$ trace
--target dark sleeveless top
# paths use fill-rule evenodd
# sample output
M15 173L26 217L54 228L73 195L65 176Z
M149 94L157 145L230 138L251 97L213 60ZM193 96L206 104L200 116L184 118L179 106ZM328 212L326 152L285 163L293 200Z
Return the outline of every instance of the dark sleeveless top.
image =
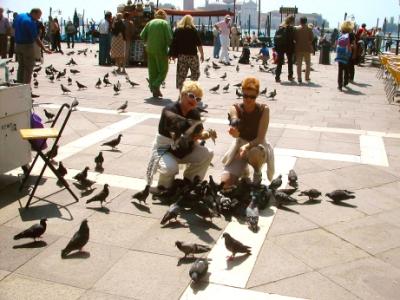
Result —
M238 116L240 120L239 127L238 129L240 133L239 137L247 141L252 141L257 137L259 125L265 106L257 103L255 109L250 113L245 112L244 108L242 103L240 104L235 104L234 106L236 109Z

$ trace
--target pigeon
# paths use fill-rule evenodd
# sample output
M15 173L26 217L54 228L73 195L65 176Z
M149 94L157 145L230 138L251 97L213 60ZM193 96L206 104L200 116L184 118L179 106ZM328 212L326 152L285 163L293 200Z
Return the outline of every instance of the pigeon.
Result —
M62 74L61 72L57 74L56 79L56 80L60 80L63 76L63 72Z
M72 80L69 76L67 79L67 81L69 86L72 85Z
M212 62L212 67L215 69L220 69L221 67L217 64L214 62Z
M294 187L292 188L297 188L298 186L298 181L297 183L298 178L296 173L292 168L289 172L288 177L288 182L289 186Z
M71 104L71 109L76 110L76 108L79 104L79 102L75 97Z
M100 78L99 78L95 85L96 88L101 88L101 83L102 83Z
M194 254L205 253L211 250L212 249L208 246L194 243L187 243L180 241L176 241L175 244L178 249L182 252L184 253L184 258L188 257L186 256L190 254L192 254L194 257Z
M35 88L38 88L39 84L39 82L35 79L34 78L33 84Z
M202 217L205 221L207 217L208 218L211 220L212 223L212 218L216 216L215 212L212 209L208 208L210 207L203 202L201 201L199 202L197 202L195 208L196 214L197 214Z
M58 145L54 145L56 146L52 148L46 153L46 156L50 159L48 160L53 160L57 155L58 154L58 150L59 146Z
M135 82L128 79L128 81L132 88L133 87L141 85L140 84Z
M53 73L51 69L46 68L45 71L46 75L49 76L53 75ZM32 74L36 74L38 73L34 73Z
M206 69L205 74L208 79L210 76L210 74L208 70L207 71Z
M115 84L114 83L113 88L116 96L117 95L118 95L120 91L120 88Z
M48 121L50 121L54 118L54 114L50 112L45 109L42 111L44 111L44 115L45 115Z
M217 92L219 90L220 86L219 84L216 86L211 88L210 91L215 92Z
M194 283L198 282L201 278L207 274L208 268L208 261L207 259L199 258L194 262L189 271L189 275L193 281Z
M229 90L230 84L228 83L227 85L223 87L223 90L226 94Z
M128 101L125 101L124 105L123 103L118 109L117 107L117 111L119 111L124 112L128 106Z
M47 224L46 223L47 219L45 218L43 219L41 219L39 224L35 224L30 227L27 229L14 236L14 240L18 240L24 238L33 238L35 242L37 238L39 238L45 233Z
M80 181L79 182L80 185L85 189L93 189L92 186L97 182L88 179L86 178Z
M221 76L219 77L224 80L227 78L227 73L226 72Z
M210 61L210 57L209 56L206 60L205 58L205 62L209 62Z
M226 249L233 253L232 254L229 258L229 260L233 260L234 257L236 253L242 253L251 254L251 247L247 246L243 244L239 241L230 236L231 235L225 232L223 235L222 235L225 240L225 243Z
M257 201L257 199L258 198L254 197L247 208L246 209L246 221L247 221L249 225L249 229L255 233L257 233L258 229L259 213Z
M75 69L70 69L70 71L73 75L74 74L80 73L80 71Z
M238 64L236 67L236 71L239 72L240 70L240 68Z
M116 86L119 88L117 89L121 89L121 84L119 80L118 79Z
M321 196L321 192L316 189L311 189L303 191L298 195L301 196L308 196L309 198L309 200L314 200L320 196Z
M264 95L265 96L267 92L267 88L264 88L260 93L260 95Z
M242 85L241 81L240 83L234 84L233 86L240 88Z
M109 193L109 186L108 184L104 184L103 190L96 195L92 197L86 201L86 204L97 201L100 201L101 206L103 206L103 202L105 202L107 197L108 197Z
M140 201L139 202L139 203L143 202L146 203L146 200L149 194L150 185L146 185L145 189L142 191L136 193L131 197Z
M77 64L72 57L69 61L69 62L66 63L66 65L77 65Z
M14 67L13 67L9 69L9 73L12 74L13 74L14 70ZM38 76L37 75L36 71L34 74L36 74L36 76ZM35 78L36 78L36 77L35 77Z
M178 202L177 202L175 203L174 203L170 206L165 214L162 219L160 223L161 225L165 225L166 223L171 221L172 219L176 219L174 220L177 221L177 218L180 212L181 207L180 206Z
M111 82L107 79L109 78L103 78L103 82L105 85L106 86L111 85Z
M83 251L82 250L82 249L87 243L89 239L89 228L87 223L88 223L87 219L84 219L81 224L79 229L73 236L67 245L61 252L61 256L62 258L66 258L69 253L75 250Z
M106 73L103 78L104 79L108 78L109 77L109 73Z
M109 146L113 148L111 149L115 149L119 144L121 140L122 134L119 134L117 138L111 140L100 145L103 146Z
M76 174L73 178L74 179L78 180L76 181L81 181L87 178L88 172L89 168L90 169L87 165L82 171Z
M50 81L53 82L55 78L54 74L51 74L49 78Z
M60 160L58 167L57 172L58 170L59 175L63 178L67 173L67 169L65 167ZM57 183L57 185L61 186L62 184L60 180L58 180Z
M94 161L96 165L95 170L99 170L103 169L102 165L104 161L104 158L102 152L100 151L98 155L98 156L95 157Z
M282 175L279 175L278 177L272 180L269 186L270 189L273 190L277 190L282 184Z
M63 92L63 94L72 92L62 84L60 84L62 92Z
M238 99L243 97L243 95L237 87L236 89L236 95Z
M289 189L280 189L275 192L280 192L284 193L289 196L296 192L297 190L297 188L293 188Z
M31 98L37 98L41 96L31 93Z
M259 65L259 71L262 72L266 72L266 71L263 66Z
M326 193L325 196L326 196L333 200L333 202L337 203L338 202L350 199L354 199L355 197L354 192L346 190L342 190L338 189L339 190L335 190L329 193Z
M228 118L229 126L233 127L238 128L240 123L240 119L236 118L232 118L229 112L228 114Z
M43 68L40 66L36 67L33 69L33 72L37 73Z
M34 78L37 78L38 74L37 76L37 73L34 72L33 75ZM11 75L12 73L10 68L10 70ZM12 71L14 68L13 66Z
M88 87L84 85L77 81L76 82L76 83L78 87L79 90L84 89L86 89Z
M278 191L276 191L274 196L275 196L276 201L276 205L277 207L281 207L284 205L289 205L293 204L298 203L297 200L290 196L282 192Z
M267 98L272 98L274 101L274 99L277 94L276 89L273 90L275 91L270 92Z

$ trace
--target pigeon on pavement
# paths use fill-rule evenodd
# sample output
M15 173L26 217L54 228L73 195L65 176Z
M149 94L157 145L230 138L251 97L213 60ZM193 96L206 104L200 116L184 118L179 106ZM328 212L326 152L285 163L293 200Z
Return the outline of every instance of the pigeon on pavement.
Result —
M121 140L122 134L119 134L117 138L111 140L102 144L101 146L109 146L113 148L111 149L115 149L119 144Z
M136 193L131 197L140 201L139 202L139 203L143 202L146 203L146 200L149 194L150 186L151 185L146 185L145 189L142 191Z
M207 273L208 269L208 261L207 259L199 258L194 262L189 271L189 275L193 281L193 282L197 282Z
M76 250L82 251L82 249L87 243L89 239L89 228L87 223L88 223L87 219L84 219L81 224L79 229L73 236L67 245L66 248L61 251L61 256L62 258L66 258L69 253L75 250Z
M321 196L321 192L316 189L311 189L303 191L298 195L301 196L308 196L309 198L309 200L314 200L320 196Z
M76 83L78 87L79 90L84 89L88 88L87 87L87 86L80 83L81 82L76 81Z
M344 201L350 199L354 199L355 197L354 192L348 190L344 190L338 189L339 190L335 190L329 193L324 194L331 199L332 199L332 201L337 203L338 202Z
M216 86L211 88L210 91L215 92L217 92L219 90L220 86L219 84Z
M211 250L210 246L193 243L186 243L182 241L176 241L175 244L178 249L182 252L184 253L184 258L188 257L186 256L190 254L192 254L194 257L194 254L205 253Z
M96 88L101 88L101 83L102 83L100 78L99 78L95 85Z
M95 157L94 161L96 165L95 170L101 170L103 169L102 165L104 161L104 158L102 152L100 151L98 155Z
M87 178L89 168L90 167L86 166L83 171L80 172L76 174L73 178L74 179L78 180L76 181L81 181Z
M49 112L45 109L44 110L45 115L49 122L50 121L54 118L55 115L53 113Z
M270 189L273 190L277 190L282 184L282 175L279 175L278 177L272 180L269 186Z
M176 222L181 209L181 207L177 201L176 203L174 203L170 206L165 214L162 219L160 223L161 225L165 225L166 223L171 221L174 218Z
M125 101L124 105L123 103L118 109L117 107L117 111L123 112L127 109L128 105L128 101Z
M100 192L96 195L92 197L86 201L86 204L93 202L99 201L101 205L102 206L103 206L103 202L105 202L107 197L108 197L109 193L109 185L107 184L105 184L102 191Z
M277 94L276 89L273 90L275 91L270 92L267 98L272 98L274 101L274 99Z
M246 219L249 225L249 229L255 233L257 233L258 229L259 213L257 199L258 198L254 197L247 208L246 209Z
M298 183L297 182L298 178L296 173L292 168L289 172L288 177L288 182L289 186L294 187L292 188L296 188L298 187Z
M35 242L37 237L38 238L42 236L46 230L47 223L46 225L47 218L43 218L45 219L41 219L39 224L35 224L30 227L27 229L14 236L14 240L18 240L24 238L33 238Z
M63 92L63 94L72 92L62 84L60 84L62 92Z
M226 249L233 253L232 254L229 258L229 260L233 260L234 257L236 253L242 253L251 254L251 247L247 246L243 244L239 241L230 236L231 235L225 232L223 235L223 238L225 239L225 243Z

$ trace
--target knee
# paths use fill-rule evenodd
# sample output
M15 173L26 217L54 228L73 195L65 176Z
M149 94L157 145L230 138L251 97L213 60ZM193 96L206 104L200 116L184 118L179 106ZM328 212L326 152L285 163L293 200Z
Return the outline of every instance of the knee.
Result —
M179 167L177 163L170 163L166 165L160 167L160 174L167 176L174 176L179 173Z

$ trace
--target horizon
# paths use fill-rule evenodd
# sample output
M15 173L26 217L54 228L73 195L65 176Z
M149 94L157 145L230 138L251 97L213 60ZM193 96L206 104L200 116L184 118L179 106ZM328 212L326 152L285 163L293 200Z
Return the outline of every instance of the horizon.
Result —
M321 14L323 18L329 22L330 28L335 28L342 20L346 11L350 19L354 15L354 21L359 24L366 23L368 28L375 27L379 17L379 27L382 27L384 18L389 22L391 17L394 17L394 23L398 23L399 15L394 14L395 10L400 13L399 1L395 0L388 0L385 7L382 7L377 0L354 0L350 2L346 0L338 0L329 2L325 1L315 9L316 0L281 0L279 1L261 1L261 12L266 13L270 11L277 10L282 6L297 7L300 13L316 13ZM100 6L98 1L92 0L88 0L83 3L77 0L71 0L67 2L59 0L50 1L46 0L22 1L8 0L4 0L2 6L5 10L9 9L13 11L22 12L26 12L35 7L41 8L43 13L42 20L48 20L50 6L53 8L53 16L61 17L65 20L72 19L76 7L78 14L85 14L84 20L93 18L96 22L100 21L103 17L104 10L110 10L114 15L119 4L127 2L125 1L111 0L104 3L104 6ZM170 0L168 1L159 1L159 4L172 4L181 9L183 8L183 0ZM205 5L205 0L195 0L195 8L200 7ZM57 10L61 10L61 14L57 14ZM213 0L212 2L218 2L218 0Z

